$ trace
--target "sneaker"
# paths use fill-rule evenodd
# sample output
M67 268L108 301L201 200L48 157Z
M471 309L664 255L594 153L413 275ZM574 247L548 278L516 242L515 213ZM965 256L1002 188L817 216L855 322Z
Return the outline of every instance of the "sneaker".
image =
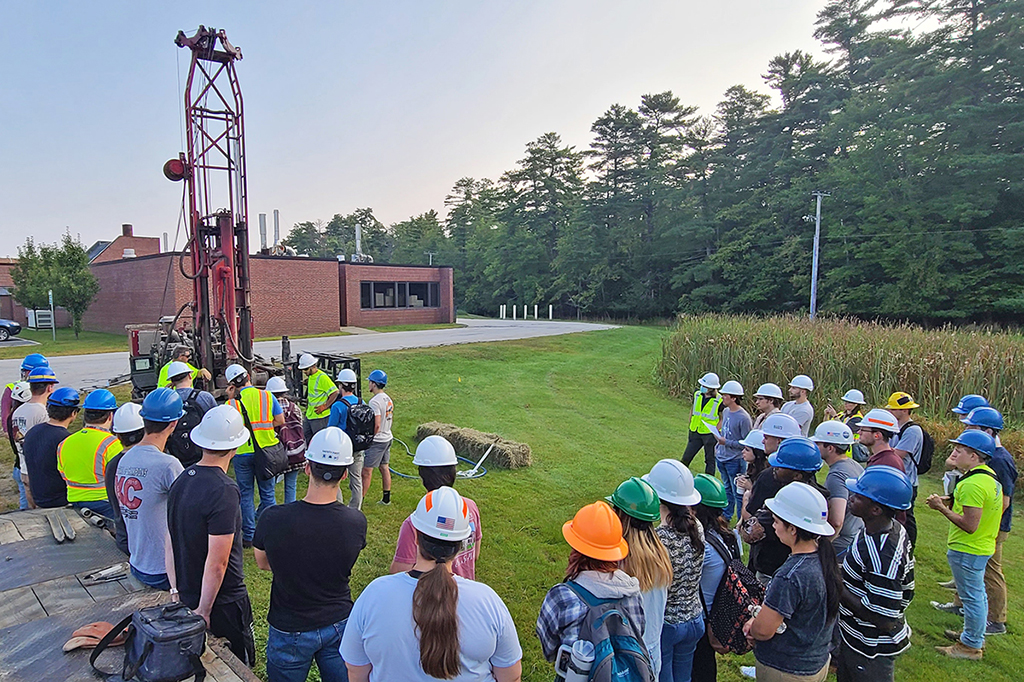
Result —
M1007 633L1006 623L988 622L985 631L986 636L997 635L1002 635Z
M942 603L935 601L931 601L931 606L937 610L959 616L964 616L962 606L957 606L954 602Z
M969 647L958 641L951 646L943 647L935 647L938 652L946 656L957 659L976 660L982 660L983 656L983 650Z
M390 506L391 502L390 500L386 501L382 499L377 502L378 505Z
M951 579L947 581L941 581L937 584L942 588L955 591L958 588L956 588L955 580Z
M752 679L756 679L756 666L741 666L740 671L743 676Z
M946 638L951 641L959 643L962 631L959 630L945 629L943 633Z

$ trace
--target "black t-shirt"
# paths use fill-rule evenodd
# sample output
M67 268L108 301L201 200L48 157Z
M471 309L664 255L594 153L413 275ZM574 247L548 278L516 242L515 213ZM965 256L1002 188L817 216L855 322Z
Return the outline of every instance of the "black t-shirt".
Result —
M116 474L118 465L126 451L122 451L107 463L105 474L105 484L108 502L114 512L115 532L115 541L119 549L126 555L130 555L126 528L116 495Z
M67 428L46 423L41 423L31 428L25 436L23 443L23 450L29 477L29 486L37 507L48 508L62 507L68 504L66 483L57 468L57 451L59 444L71 434Z
M336 502L325 505L316 505L300 500L293 503L268 508L260 517L253 540L253 546L266 552L273 570L273 579L268 623L279 630L287 632L304 632L331 625L347 618L353 605L348 578L360 552L366 545L367 518L359 511Z
M173 483L168 494L168 527L173 548L176 579L181 601L193 609L197 607L200 599L204 569L208 553L208 536L233 534L234 538L226 571L214 603L221 604L234 602L247 596L243 572L242 523L238 485L218 467L201 466L197 464L186 469Z
M765 532L764 539L751 545L750 556L748 565L751 569L767 575L774 575L790 555L791 550L778 539L773 527L773 515L765 506L765 501L775 496L783 486L774 476L773 468L769 467L759 475L752 488L751 495L746 508L749 513L757 517ZM829 496L828 490L813 481L809 483L828 500Z

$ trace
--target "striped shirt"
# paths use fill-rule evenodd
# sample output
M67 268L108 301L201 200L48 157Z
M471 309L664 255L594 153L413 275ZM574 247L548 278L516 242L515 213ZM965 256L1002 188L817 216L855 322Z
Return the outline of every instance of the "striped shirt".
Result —
M865 609L882 617L898 620L902 625L893 632L883 632L876 626L855 617L851 611L841 604L839 618L841 635L848 646L868 658L897 655L909 648L911 631L903 615L914 595L914 560L906 532L899 523L894 522L890 532L872 535L861 529L847 552L843 566L843 577L846 588L860 600Z

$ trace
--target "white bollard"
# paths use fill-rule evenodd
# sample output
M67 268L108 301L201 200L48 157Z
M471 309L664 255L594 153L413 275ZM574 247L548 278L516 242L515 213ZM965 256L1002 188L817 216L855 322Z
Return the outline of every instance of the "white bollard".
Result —
M536 303L534 306L534 317L536 321L538 318L538 306Z
M549 320L553 320L553 305L549 304L549 312L548 310L549 316Z
M512 307L512 318L515 322L516 318L517 320L516 316L517 306L514 304Z

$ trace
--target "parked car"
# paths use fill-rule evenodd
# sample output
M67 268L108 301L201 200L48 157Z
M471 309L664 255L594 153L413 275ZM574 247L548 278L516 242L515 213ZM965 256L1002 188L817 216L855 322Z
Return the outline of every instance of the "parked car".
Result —
M22 330L21 325L11 320L0 318L0 342L7 341L10 337L18 335Z

